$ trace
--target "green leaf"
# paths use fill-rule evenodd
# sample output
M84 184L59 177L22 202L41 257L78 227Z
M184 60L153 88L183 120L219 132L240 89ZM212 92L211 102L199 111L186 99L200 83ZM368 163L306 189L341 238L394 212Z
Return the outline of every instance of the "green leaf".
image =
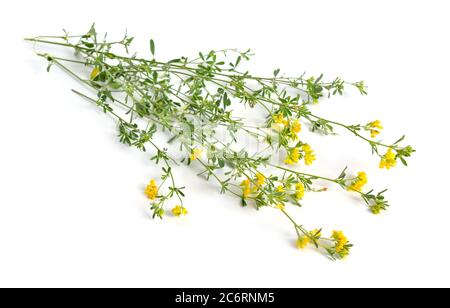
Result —
M113 89L116 90L120 88L121 88L121 84L115 81L111 81L113 82L110 82L109 86Z
M407 166L407 163L405 159L401 156L399 158L401 161L403 165Z
M404 135L393 144L395 145L399 143L405 139L405 135Z
M234 67L237 67L240 63L242 59L242 58L240 55L236 60L235 65L234 63Z
M82 41L82 44L88 48L93 48L95 45L92 43L84 41Z
M150 49L153 56L155 55L155 44L153 39L151 39L150 42Z
M315 80L315 84L317 84L322 80L323 76L323 74L322 74Z

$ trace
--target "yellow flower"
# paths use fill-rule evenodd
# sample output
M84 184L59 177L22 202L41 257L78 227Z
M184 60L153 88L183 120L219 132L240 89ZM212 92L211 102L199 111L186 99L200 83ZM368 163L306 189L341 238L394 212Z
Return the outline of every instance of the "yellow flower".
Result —
M376 138L376 136L380 134L380 131L376 130L370 130L371 136L371 138Z
M285 190L283 186L282 185L278 185L280 186L277 186L276 191L281 193L285 192Z
M340 255L343 256L349 255L348 254L348 248L345 247L349 242L347 238L343 233L342 231L333 231L332 236L332 238L335 242L335 252Z
M298 238L297 243L297 248L299 249L303 249L307 247L307 246L310 242L311 241L309 237L305 236Z
M265 176L261 173L257 173L256 176L256 183L258 187L259 187L263 185L264 185L266 177L265 179Z
M251 182L248 178L241 183L241 185L243 193L243 198L246 198L250 196L251 192Z
M320 239L322 235L321 230L319 229L315 229L311 231L310 234L313 238L318 239Z
M300 133L302 128L301 124L299 120L295 120L291 125L291 132L295 134L296 134Z
M289 151L288 156L285 160L285 163L291 165L299 162L299 157L300 155L298 147L293 149Z
M145 193L150 200L154 200L157 198L158 192L158 188L156 184L155 180L152 179L145 189Z
M90 80L94 80L100 73L100 69L97 67L95 67L91 73L90 76Z
M288 124L288 120L284 118L285 117L281 114L278 114L273 116L273 119L276 124L284 124L282 125L287 126Z
M383 209L379 204L375 204L375 205L370 206L370 211L375 215L379 215Z
M172 214L175 216L187 215L188 213L187 209L182 206L178 205L172 209Z
M278 115L274 115L273 118L274 123L281 124L283 122L284 118L282 114L276 114Z
M382 126L380 121L378 120L375 121L367 124L367 126L371 128L370 131L372 139L373 138L374 138L381 133L380 132L379 130L383 129L383 126Z
M297 246L299 249L303 249L307 247L311 242L311 241L315 241L320 240L321 236L321 232L320 229L315 229L309 232L309 236L302 236L298 238L297 242Z
M275 208L281 210L285 210L285 205L283 203L279 203Z
M195 161L193 160L199 159L203 152L204 151L200 148L195 148L197 149L193 149L191 154L190 156L190 160Z
M382 169L385 168L389 170L389 169L396 166L397 161L396 160L396 155L390 147L389 149L385 155L382 158L378 167Z
M381 121L377 120L376 121L369 123L368 126L372 128L383 129L383 126L381 125Z
M303 183L297 183L295 186L295 196L297 200L299 200L303 199L305 192L305 187Z
M348 188L349 191L355 191L359 192L362 190L363 186L367 184L368 183L368 179L366 173L364 172L359 172L357 177Z
M276 114L278 115L274 115L273 118L274 123L272 124L271 128L276 131L279 132L283 131L288 124L289 124L288 120L284 118L282 114Z
M304 159L306 165L308 166L312 164L316 159L314 152L310 146L311 145L305 144L302 146L302 150L305 154Z

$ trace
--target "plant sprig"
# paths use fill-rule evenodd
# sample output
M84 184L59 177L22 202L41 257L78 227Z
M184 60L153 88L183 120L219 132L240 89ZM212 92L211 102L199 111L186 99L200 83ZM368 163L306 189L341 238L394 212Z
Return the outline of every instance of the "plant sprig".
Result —
M370 145L372 152L380 158L380 167L388 169L395 166L398 159L404 164L415 150L410 146L401 146L404 137L391 144L374 140L382 128L379 120L365 124L349 125L323 118L311 112L311 107L322 99L344 94L348 86L355 88L363 95L367 94L364 81L348 82L339 77L325 83L323 74L316 77L303 75L285 78L277 68L270 77L256 76L241 70L242 64L253 56L251 50L241 51L231 49L200 52L196 58L181 57L167 61L157 61L155 40L149 40L149 58L142 58L129 52L134 38L126 34L122 39L109 41L106 36L100 37L93 25L86 34L74 36L65 31L63 36L41 36L27 40L37 44L48 44L72 49L76 52L72 58L39 53L48 63L48 72L54 66L59 67L85 86L88 94L73 90L77 94L94 104L117 121L119 142L146 152L149 145L155 153L150 159L157 164L163 163L160 185L153 178L146 190L154 217L164 217L166 205L176 198L179 204L171 210L174 216L188 214L183 202L185 187L177 185L173 171L180 164L197 164L201 169L199 175L217 182L222 193L228 193L239 198L243 207L253 203L257 209L268 207L278 210L293 224L297 237L297 246L302 249L310 243L326 252L333 259L345 258L352 246L342 232L335 230L330 238L322 237L322 229L308 230L298 223L288 214L286 207L289 203L301 208L305 192L323 192L328 189L320 183L329 182L349 191L358 193L372 213L378 214L389 206L383 193L363 192L362 188L367 182L367 176L363 171L355 175L348 174L347 169L335 178L300 171L292 166L303 160L306 165L312 164L316 158L313 148L299 136L304 122L311 124L312 131L334 135L337 126L343 128ZM261 114L262 122L251 124L232 109L239 103ZM263 150L253 153L240 145L240 134L264 144ZM166 147L159 146L154 137L158 134L169 135ZM178 160L169 155L169 146L177 146L182 157ZM90 73L84 74L77 73L70 66L87 67ZM274 159L274 155L285 155L284 165ZM382 148L388 149L386 153L381 152Z

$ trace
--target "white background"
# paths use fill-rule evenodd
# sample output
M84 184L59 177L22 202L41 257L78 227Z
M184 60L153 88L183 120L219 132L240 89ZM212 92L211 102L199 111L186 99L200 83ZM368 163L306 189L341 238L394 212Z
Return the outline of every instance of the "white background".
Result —
M85 1L67 2L42 0L2 2L0 12L1 45L0 174L0 287L356 287L388 287L449 286L449 255L448 140L450 48L448 44L449 14L448 1L233 1ZM348 123L366 122L380 118L386 128L382 136L389 141L404 134L417 151L407 168L399 167L389 171L379 170L368 146L344 132L338 137L307 137L318 153L318 162L307 170L335 177L346 164L352 171L367 170L372 188L389 188L390 211L375 218L349 193L330 187L330 192L306 197L304 209L291 209L292 214L308 228L343 229L356 245L350 257L342 262L332 262L313 250L298 251L294 246L295 237L289 223L274 210L241 209L236 198L220 195L215 184L202 181L187 167L176 172L188 191L186 204L191 214L181 219L151 220L142 191L149 179L159 173L148 159L150 155L118 144L114 122L93 107L71 94L70 89L80 87L57 68L47 75L45 62L33 54L33 46L22 41L23 37L44 34L59 34L62 27L76 33L86 31L94 20L100 30L120 37L126 28L136 39L136 50L148 54L148 38L155 38L159 59L166 60L183 55L194 56L201 50L251 47L256 56L248 68L269 75L278 66L288 75L325 73L330 79L338 75L350 80L364 79L369 87L369 96L361 97L351 90L345 97L322 102L314 112Z

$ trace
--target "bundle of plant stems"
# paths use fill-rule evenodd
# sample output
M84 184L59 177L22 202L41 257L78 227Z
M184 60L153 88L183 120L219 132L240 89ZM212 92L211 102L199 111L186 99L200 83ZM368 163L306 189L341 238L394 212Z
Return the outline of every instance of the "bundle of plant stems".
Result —
M363 190L368 181L366 173L347 174L346 168L336 178L303 172L305 167L317 160L313 148L302 137L303 126L308 125L317 133L333 134L336 128L343 128L370 146L372 153L378 157L380 168L390 169L400 162L406 165L406 160L415 150L410 146L401 146L404 136L391 144L376 140L382 128L380 121L376 120L367 124L347 125L313 114L310 107L321 99L342 94L347 87L355 88L363 95L367 94L364 82L347 82L340 78L325 83L322 77L283 77L277 69L270 77L259 77L239 70L241 62L250 60L251 51L221 50L200 53L194 60L183 57L164 62L155 59L155 42L150 40L148 58L141 58L129 52L133 38L125 34L122 40L109 41L106 35L100 36L93 25L85 35L74 36L65 31L63 36L40 36L26 40L36 43L60 46L74 50L72 57L63 57L45 53L36 53L48 61L48 71L53 66L59 67L86 87L84 92L71 90L82 98L97 105L103 112L112 116L117 123L120 142L152 153L151 161L162 166L161 175L150 180L144 194L150 199L150 209L155 217L163 218L169 205L173 216L183 216L189 212L183 202L184 190L174 176L173 169L182 164L195 164L202 170L200 175L216 183L222 193L229 193L240 199L242 206L269 207L285 216L295 229L297 248L313 247L323 250L331 259L341 259L348 255L352 245L342 231L332 231L330 236L325 236L320 228L311 230L296 222L288 213L288 206L301 207L304 193L327 191L316 182L327 181L360 195L363 204L374 214L378 214L389 206L383 191ZM257 110L260 122L254 125L231 109L239 104ZM242 135L264 145L262 150L251 152L238 141ZM159 145L155 140L156 134L170 134L168 144ZM168 146L178 146L183 158L174 158L168 150ZM88 69L88 73L77 73L73 65ZM284 156L281 161L273 158Z

